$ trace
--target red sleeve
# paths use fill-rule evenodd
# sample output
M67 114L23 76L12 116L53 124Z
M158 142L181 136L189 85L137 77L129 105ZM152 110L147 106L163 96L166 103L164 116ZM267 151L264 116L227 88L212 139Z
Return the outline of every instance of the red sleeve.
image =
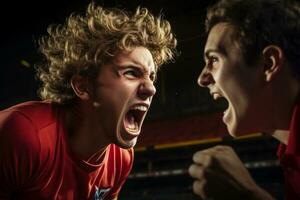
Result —
M134 152L133 148L132 148L128 150L124 150L123 148L122 156L121 173L120 177L117 183L112 189L110 192L110 196L109 194L105 199L109 200L117 198L123 185L128 177L131 171L133 163L134 157Z
M34 173L38 171L37 168L39 162L39 158L38 153L40 150L39 141L37 136L37 132L31 120L19 112L7 111L3 112L0 112L0 199L5 199L10 197L14 192L19 191L29 186L32 181L33 181Z

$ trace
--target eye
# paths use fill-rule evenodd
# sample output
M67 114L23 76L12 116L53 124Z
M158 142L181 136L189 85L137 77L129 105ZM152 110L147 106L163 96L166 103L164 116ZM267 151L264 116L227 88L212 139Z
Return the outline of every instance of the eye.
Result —
M210 56L209 59L209 63L213 64L214 63L218 62L218 58L215 56Z
M125 71L124 71L123 75L127 77L128 78L135 78L139 77L139 72L137 70L133 69L129 69Z
M206 66L210 69L212 69L216 67L219 61L219 58L217 56L213 55L209 55L206 60Z

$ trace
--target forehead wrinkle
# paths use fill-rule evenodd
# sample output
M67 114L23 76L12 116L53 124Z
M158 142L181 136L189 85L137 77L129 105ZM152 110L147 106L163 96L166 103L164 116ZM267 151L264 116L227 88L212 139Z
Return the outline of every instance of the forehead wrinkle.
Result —
M149 62L149 68L147 64L145 65L138 61L132 58L129 58L129 59L125 61L121 61L121 60L119 57L118 59L114 59L112 63L114 64L112 65L123 67L130 67L128 66L134 67L140 69L143 74L150 75L154 74L156 77L157 70L154 66L153 64L151 68L151 62Z
M139 66L141 68L144 73L148 73L149 70L149 74L154 73L156 73L156 69L153 63L152 64L150 60L148 63L141 63L134 60L132 60L134 65Z
M151 53L148 49L144 48L149 51L149 54L144 52L143 53L139 53L134 50L132 51L126 52L122 52L112 60L115 65L126 66L134 66L139 68L145 73L150 73L148 74L157 73L157 67L155 66L153 58Z

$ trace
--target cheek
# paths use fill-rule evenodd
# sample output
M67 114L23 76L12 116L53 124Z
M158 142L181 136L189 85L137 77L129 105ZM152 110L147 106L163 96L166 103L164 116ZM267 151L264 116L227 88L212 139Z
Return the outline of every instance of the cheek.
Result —
M220 70L216 73L215 73L213 77L215 81L218 86L222 91L224 94L225 95L230 94L232 89L233 91L236 86L235 80L233 76L229 73L225 71Z
M233 94L240 95L242 94L245 87L245 83L247 82L247 77L245 77L245 74L241 72L237 69L226 69L224 66L223 70L220 70L219 73L216 74L216 79L218 79L219 86L225 90L224 92Z
M108 104L116 102L119 102L125 99L128 95L128 93L126 89L125 89L121 86L117 86L113 87L105 87L99 88L96 92L95 99L99 101L101 102L99 103L104 103Z
M219 87L222 91L229 104L231 104L236 111L241 113L243 109L247 106L248 98L248 93L247 88L244 83L248 81L246 80L241 80L241 77L236 73L220 73L220 75L218 81Z
M114 83L108 84L104 86L97 88L96 91L95 100L99 102L101 105L111 107L116 107L116 109L122 109L121 107L135 97L136 92L137 92L138 85L139 84L128 81L123 80L121 81L116 81L115 79Z

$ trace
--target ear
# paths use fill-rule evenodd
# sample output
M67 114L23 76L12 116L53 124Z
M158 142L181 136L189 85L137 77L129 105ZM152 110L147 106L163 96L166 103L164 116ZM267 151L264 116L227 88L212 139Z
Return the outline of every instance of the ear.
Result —
M264 72L266 81L268 82L272 80L281 70L283 66L283 52L281 48L275 45L270 45L266 47L265 47L263 51L263 52Z
M78 97L82 100L89 100L91 98L90 85L89 81L84 77L80 75L74 75L71 79L71 85L73 89L73 90L77 97Z

